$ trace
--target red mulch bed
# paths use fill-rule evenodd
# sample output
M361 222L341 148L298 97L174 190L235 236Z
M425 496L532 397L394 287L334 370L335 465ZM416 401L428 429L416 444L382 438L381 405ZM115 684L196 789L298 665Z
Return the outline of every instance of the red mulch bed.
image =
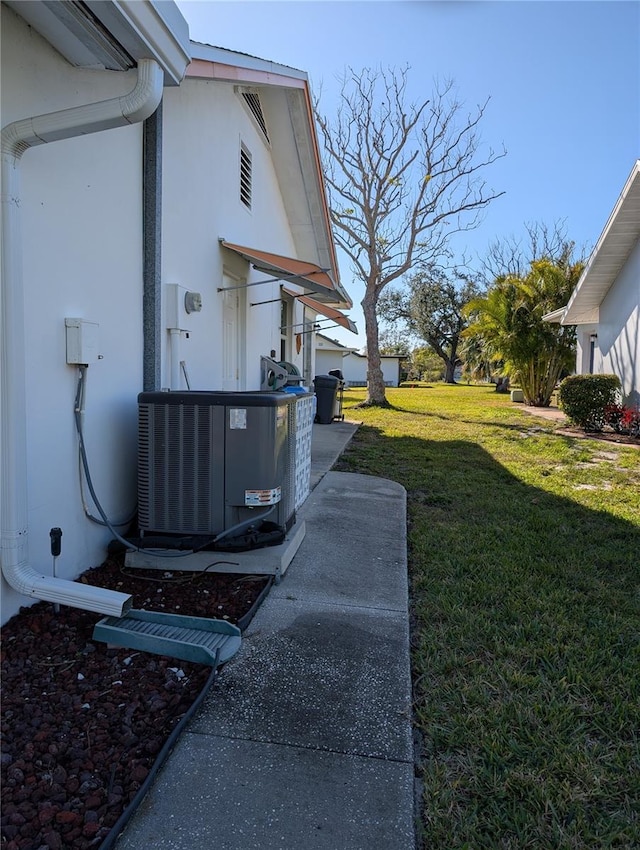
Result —
M200 694L213 672L210 667L92 641L93 626L102 615L62 606L57 613L52 604L41 602L23 609L2 628L2 744L1 767L2 793L1 842L2 850L26 850L99 848L140 788L168 737ZM116 556L80 577L79 581L132 594L135 608L238 621L249 612L269 581L267 577L122 568L122 556Z

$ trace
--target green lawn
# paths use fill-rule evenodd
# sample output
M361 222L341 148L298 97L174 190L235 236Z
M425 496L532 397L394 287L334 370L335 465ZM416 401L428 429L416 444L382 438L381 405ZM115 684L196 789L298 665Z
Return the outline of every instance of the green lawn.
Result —
M489 387L435 385L431 388L388 390L392 410L350 408L364 397L364 390L345 391L345 418L364 422L339 464L339 469L393 478L408 491L410 585L413 628L414 721L423 745L419 767L423 788L421 828L425 850L524 848L640 848L640 449L555 434L555 423L531 416Z

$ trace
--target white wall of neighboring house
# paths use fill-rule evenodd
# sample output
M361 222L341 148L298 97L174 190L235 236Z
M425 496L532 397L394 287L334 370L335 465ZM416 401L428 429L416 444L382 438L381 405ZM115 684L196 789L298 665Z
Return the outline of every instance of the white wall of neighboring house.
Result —
M366 384L367 376L367 357L356 352L351 352L343 359L343 372L345 380L348 384L354 386ZM383 355L381 358L381 366L383 375L383 379L386 386L397 387L399 380L399 358Z
M599 322L577 325L576 373L581 374L614 374L620 377L623 399L637 405L640 400L640 247L639 241L599 307Z
M29 553L34 569L51 576L50 527L62 527L62 554L57 560L56 575L71 579L85 568L102 563L109 532L85 519L80 500L77 443L73 416L78 369L66 364L65 317L77 317L99 324L99 351L103 358L89 367L85 421L86 442L95 486L107 512L116 519L135 505L137 395L142 381L142 245L141 208L142 126L136 125L36 147L26 152L21 162L24 289L25 295ZM129 93L135 84L136 72L83 71L71 67L46 41L3 4L2 13L2 124L36 114ZM2 620L28 602L2 580Z
M333 370L337 370L344 371L345 356L349 350L338 344L333 344L332 342L318 336L315 349L316 361L316 374L327 374Z
M577 339L576 370L577 374L615 374L620 379L623 403L640 406L640 159L634 165L610 216L567 305L545 317L547 321L558 322L564 325L576 325Z
M640 405L640 242L638 242L613 285L600 305L597 333L595 372L617 374L621 381L623 395Z
M322 335L318 335L316 342L316 365L318 374L326 374L331 370L338 369L342 371L346 384L353 386L365 386L367 379L367 360L366 356ZM384 383L388 386L398 386L399 380L399 358L382 355L381 361Z
M602 370L598 368L601 364L601 360L599 356L597 344L597 324L578 326L576 330L576 374L589 374Z
M340 351L316 349L316 374L325 375L334 370L338 370L342 371L343 367L343 356Z

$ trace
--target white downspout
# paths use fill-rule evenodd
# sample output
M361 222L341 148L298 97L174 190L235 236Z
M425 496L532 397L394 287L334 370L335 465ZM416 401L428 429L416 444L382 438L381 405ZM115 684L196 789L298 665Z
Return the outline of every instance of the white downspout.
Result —
M180 350L181 330L177 328L169 328L170 340L170 388L175 391L179 390L181 385L180 360Z
M2 573L9 584L22 595L120 617L131 605L131 597L126 594L47 576L35 571L28 561L27 494L26 481L27 477L24 302L20 203L20 160L29 147L141 122L153 114L162 99L163 73L157 62L146 59L139 62L137 83L129 94L99 102L15 121L3 128L1 136L2 287L1 310L0 412L1 428L0 464L1 476L0 505L0 556Z

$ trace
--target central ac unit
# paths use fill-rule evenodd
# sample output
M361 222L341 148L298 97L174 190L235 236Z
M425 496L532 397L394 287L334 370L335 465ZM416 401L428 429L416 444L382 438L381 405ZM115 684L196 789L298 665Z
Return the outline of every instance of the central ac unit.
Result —
M216 536L246 521L268 515L268 520L287 530L295 520L296 494L296 395L276 392L148 392L139 394L139 447L138 470L139 525L141 534L198 535Z

